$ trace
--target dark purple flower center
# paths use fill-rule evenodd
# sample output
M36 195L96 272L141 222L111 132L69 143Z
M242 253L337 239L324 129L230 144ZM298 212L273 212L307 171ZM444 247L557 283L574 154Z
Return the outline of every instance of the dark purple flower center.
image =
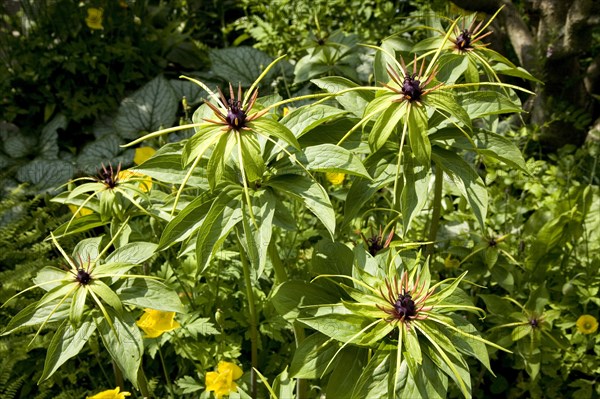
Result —
M382 241L382 237L377 235L375 235L367 239L367 244L369 253L373 256L375 256L380 250L384 248Z
M246 112L242 108L241 102L233 99L228 99L228 110L226 118L225 118L228 125L235 130L239 130L245 127L246 119Z
M537 328L539 324L539 321L538 320L534 318L535 319L531 319L529 322L532 327L533 328Z
M456 41L456 46L458 50L462 51L473 48L472 47L471 42L471 34L469 30L465 29L457 36Z
M75 278L81 285L85 285L89 284L91 280L91 276L87 271L83 269L79 269Z
M399 319L413 317L417 314L415 303L412 299L411 294L399 294L397 299L393 306L395 311L395 316Z
M422 94L422 90L420 86L421 82L415 78L413 74L413 76L406 75L401 89L403 94L410 101L416 101L420 100Z
M113 169L112 165L109 164L108 168L102 164L102 169L98 171L97 175L96 180L104 184L107 188L112 189L119 185L118 179L118 175L120 171L120 163L116 171Z

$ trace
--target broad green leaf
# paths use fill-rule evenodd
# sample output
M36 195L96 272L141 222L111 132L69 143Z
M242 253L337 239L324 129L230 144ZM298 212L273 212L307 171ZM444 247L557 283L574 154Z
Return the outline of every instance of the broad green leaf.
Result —
M91 283L86 287L89 289L101 299L115 310L120 317L122 315L123 309L121 301L118 295L107 285L99 279L92 279Z
M75 327L66 320L65 320L54 334L50 343L44 365L44 370L38 382L38 384L47 379L54 374L62 364L79 353L96 329L96 325L90 320L84 321L81 326Z
M522 112L521 104L512 102L505 94L498 91L472 91L474 92L460 93L456 96L458 101L470 117L472 119L480 118L486 116L507 113L517 113Z
M59 187L73 177L75 170L72 163L58 159L47 159L37 158L16 170L15 177L21 182L31 183L36 189L40 191Z
M403 165L403 184L401 194L401 206L403 221L403 233L410 231L410 226L413 219L423 208L429 198L429 185L431 178L430 168L416 163L412 153L405 153Z
M383 39L380 46L381 50L376 50L373 65L374 80L378 85L389 82L390 78L387 69L388 65L394 67L397 61L396 56L396 52L409 52L415 44L401 34L405 33L401 30L393 35Z
M67 271L51 266L46 266L38 272L36 276L33 280L34 284L38 285L41 284L40 288L44 289L45 291L49 291L59 286L64 284L65 281L74 280L75 276L71 273ZM56 282L49 283L54 280Z
M111 164L115 170L119 163L130 164L133 160L134 149L127 150L122 154L123 149L120 146L124 143L123 139L114 133L114 129L111 127L111 132L85 145L77 157L76 162L77 168L82 170L89 175L96 175L104 164L108 169Z
M48 319L48 322L53 322L63 320L68 318L70 309L71 302L68 298L55 310L57 303L55 302L45 303L40 306L37 302L29 305L22 310L10 320L2 332L3 336L11 333L18 329L25 327L38 325L43 323ZM52 315L49 320L48 318L52 313Z
M422 323L415 324L419 334L425 335L426 339L427 345L423 344L421 346L425 354L455 382L461 390L464 396L469 397L471 390L471 380L467 363L455 348L449 338L436 326L426 320Z
M56 238L63 237L69 235L78 234L89 230L97 227L101 227L107 225L111 220L102 220L100 213L92 213L94 214L87 215L73 219L72 221L68 221L60 225L54 232Z
M425 96L424 103L435 108L443 115L447 118L450 117L454 117L462 127L466 127L469 131L472 130L472 121L473 117L458 103L456 97L450 91L444 90L443 88L438 89Z
M369 144L372 152L375 152L381 148L386 143L390 136L396 129L399 123L406 113L407 111L407 102L392 102L383 112L382 114L378 116L374 125L369 135Z
M439 58L439 63L440 67L436 75L436 80L449 84L456 83L461 77L468 67L469 63L469 57L461 54L446 53Z
M367 105L375 96L369 91L356 90L340 95L335 96L336 101L347 111L351 112L357 117L361 117L364 110ZM337 76L332 76L319 79L313 79L311 82L330 93L335 94L343 90L360 87L357 84L345 78Z
M480 225L482 231L485 231L485 221L487 212L488 200L488 194L485 185L482 180L471 166L458 155L451 151L440 148L436 146L433 151L432 156L436 163L443 168L444 172L448 174L458 189L469 203Z
M85 269L85 265L90 261L95 261L98 257L100 250L100 246L102 241L102 237L95 237L82 240L76 245L72 255L76 262L81 267Z
M162 76L158 76L133 94L122 101L114 124L116 129L123 138L130 139L138 138L140 132L152 132L158 130L164 126L170 127L174 125L176 119L176 115L179 99L175 97L174 91L168 81Z
M328 381L326 389L326 396L330 398L349 398L353 391L356 383L367 364L368 358L367 350L363 348L353 347L348 347L339 354L339 360L337 365L331 374Z
M70 321L72 325L78 326L82 318L84 310L87 297L87 287L83 286L75 292L75 293L72 299L70 310Z
M341 147L331 144L323 144L309 147L304 149L304 157L300 157L300 159L306 158L306 164L307 170L325 172L336 172L359 176L367 179L371 178L361 161L351 152Z
M268 248L271 241L273 230L273 220L275 212L276 202L275 197L270 189L253 192L251 199L254 214L257 226L252 225L250 230L253 237L252 241L256 247L256 251L253 251L259 259L249 259L257 271L257 277L261 276L266 264Z
M448 376L443 372L432 362L428 356L423 356L423 361L421 366L417 368L416 372L413 376L409 373L407 382L405 388L402 393L402 396L408 398L419 397L426 399L443 399L447 397L448 383Z
M522 154L518 147L509 139L498 134L482 129L475 129L472 139L476 146L476 149L473 148L472 142L466 139L461 131L455 128L443 128L430 135L430 140L433 142L438 141L444 143L452 142L452 147L468 150L475 151L479 154L501 161L512 167L517 168L527 173L528 171Z
M427 115L422 107L411 106L408 112L407 118L408 128L408 140L410 144L410 148L418 163L426 167L430 166L431 160L431 144L427 135Z
M220 136L219 140L213 148L206 168L206 172L211 190L214 190L217 185L221 182L226 163L229 161L231 153L236 141L234 134L239 134L233 130Z
M326 191L322 186L306 177L298 175L285 175L281 176L277 176L264 183L274 188L287 193L303 201L309 210L315 214L333 237L335 230L335 214Z
M304 309L306 313L310 313L313 317L303 317L298 320L310 327L328 336L341 342L347 342L353 339L352 343L358 343L361 337L356 335L373 322L370 319L354 314L342 305L331 305L329 306L321 306L317 309L311 308Z
M528 173L525 161L521 152L517 146L510 140L495 133L483 130L477 130L473 137L477 146L479 153L499 160L512 167L514 167Z
M330 339L326 336L318 333L314 333L301 341L294 354L290 367L290 377L295 378L320 378L322 374L326 371L325 368L338 349L340 344Z
M246 132L241 132L240 137L244 167L246 177L249 182L254 182L262 178L265 172L266 168L261 152L260 145L256 137L252 134L246 134Z
M115 362L126 378L137 388L138 384L137 378L143 352L143 339L141 333L134 320L131 314L125 312L122 317L115 317L114 313L109 307L107 310L112 320L112 328L105 318L101 317L97 318L96 323L103 343L110 356Z
M332 303L337 302L339 298L317 285L308 283L301 281L290 280L285 282L274 288L271 297L271 301L278 313L288 321L292 321L296 320L300 312L301 307L305 306Z
M527 336L533 332L533 329L531 325L527 324L523 325L517 326L512 330L511 335L511 337L513 341L517 341Z
M157 248L157 244L149 242L138 241L140 242L131 242L119 248L113 252L105 259L104 263L123 263L140 264L151 258L154 254Z
M317 243L315 247L312 259L311 270L315 275L325 274L334 275L343 275L352 276L352 268L354 260L354 256L351 249L342 243L338 242L333 242L327 238L324 238Z
M182 167L185 168L193 162L197 157L206 153L208 149L224 137L228 135L228 131L223 130L222 126L207 123L207 124L198 128L196 133L189 139L185 143L181 153L181 157Z
M279 122L263 117L248 123L248 127L257 133L263 136L276 138L282 140L289 145L299 150L300 149L300 145L292 132L285 126Z
M167 224L162 233L157 250L163 250L178 242L180 242L186 239L196 232L204 220L214 201L210 192L204 192L191 202L173 219Z
M385 398L389 397L388 392L388 378L390 378L390 363L395 361L395 356L390 355L394 352L377 350L369 360L360 377L357 381L351 397L353 399L378 398Z
M310 105L299 108L291 112L280 120L280 123L288 128L293 133L295 137L299 138L319 125L339 119L346 115L347 111L341 110L338 108L320 104L315 105Z
M241 86L246 88L251 86L254 81L260 76L263 71L273 60L270 56L263 52L254 48L247 46L239 46L219 49L210 49L209 56L213 67L212 71L218 76L227 82L231 82L234 85L241 84ZM277 76L277 68L272 68L264 79L268 83Z
M126 273L137 265L130 263L112 262L110 263L104 263L95 266L93 273L93 277L99 278L110 277L112 278L113 282L118 280L118 276L120 276Z
M223 191L214 201L200 227L196 242L196 252L198 267L198 272L204 270L207 266L214 253L232 229L241 219L241 195L238 189L234 192Z
M156 180L172 184L181 184L187 172L182 165L182 148L181 143L169 143L157 150L153 157L131 170L151 177ZM198 167L198 172L194 171L188 181L188 185L194 186L198 186L206 181L205 175L205 171L201 171Z
M163 283L152 279L134 278L136 279L127 279L120 287L114 290L124 304L136 306L140 308L149 308L164 311L171 311L180 313L184 313L185 309L182 304L180 298L174 290Z
M381 161L376 168L372 169L370 174L374 177L372 181L362 178L358 178L354 180L347 195L344 207L344 222L343 226L350 224L353 218L357 216L364 204L367 203L378 190L393 182L396 177L396 165L386 161Z

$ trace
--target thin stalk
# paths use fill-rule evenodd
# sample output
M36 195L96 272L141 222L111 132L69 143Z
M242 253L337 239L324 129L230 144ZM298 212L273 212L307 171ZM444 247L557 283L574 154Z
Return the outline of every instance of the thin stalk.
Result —
M140 389L140 393L141 393L144 399L151 398L151 394L148 386L148 382L142 367L140 366L138 373L137 381Z
M440 165L436 163L435 168L434 196L433 203L433 210L428 239L431 243L427 245L426 252L428 255L432 254L434 245L437 235L439 227L439 221L441 213L441 206L443 186L443 177L444 173Z
M254 297L252 289L253 285L251 280L250 267L245 251L241 243L241 236L238 230L237 233L240 259L242 264L244 280L246 287L247 298L249 309L249 317L251 348L251 367L252 365L250 388L252 399L257 399L257 393L256 374L254 369L258 369L258 336L256 310L255 306Z
M124 390L125 386L124 385L124 380L123 375L121 371L113 359L112 363L114 376L116 385L122 390Z
M397 192L398 187L398 183L402 162L402 157L404 144L408 127L408 116L410 113L410 104L408 104L408 108L406 112L406 120L404 124L400 143L399 147L398 158L396 173L396 179L394 180L393 193L393 207L399 207L399 202Z
M275 277L275 283L278 284L285 282L288 278L287 273L279 256L275 242L272 239L269 245L268 250L268 254L273 266Z
M269 257L272 263L275 275L275 283L281 283L287 281L288 276L283 264L279 256L275 242L271 241L268 248ZM298 347L305 337L304 329L297 321L292 323L296 347ZM307 398L307 393L308 385L306 380L301 379L297 379L296 398L299 399L303 399Z
M171 398L176 398L173 388L169 375L160 346L158 346L158 352L165 377L167 383L167 387L170 394Z
M307 380L298 378L296 381L296 399L306 399L308 396L307 392L309 387ZM293 321L293 330L295 339L296 347L297 349L300 344L305 338L305 332L303 327L296 321Z

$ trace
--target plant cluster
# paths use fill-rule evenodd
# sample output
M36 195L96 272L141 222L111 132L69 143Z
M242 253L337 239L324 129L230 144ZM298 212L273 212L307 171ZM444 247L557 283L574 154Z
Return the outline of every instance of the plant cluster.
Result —
M536 79L487 46L490 19L469 15L429 20L430 27L406 29L369 48L368 79L361 78L355 38L341 31L313 47L293 66L246 46L210 51L214 72L209 81L195 74L178 81L158 77L121 103L117 134L99 136L115 149L51 200L71 207L72 214L52 229L44 245L55 250L53 259L35 271L34 284L1 298L14 316L4 324L3 338L27 342L30 348L47 348L46 359L35 377L47 393L65 385L60 373L82 379L71 365L94 354L103 378L78 387L77 396L122 398L126 396L167 397L289 397L414 397L433 398L523 394L591 397L600 390L595 378L600 350L598 334L598 207L597 146L566 150L550 162L523 158L505 117L523 111L521 98L532 93L502 78ZM280 73L294 75L294 82L319 89L285 97L276 89ZM186 93L186 117L177 122L175 113L180 93ZM115 154L128 152L136 164L111 162ZM22 381L2 388L15 396ZM96 25L100 14L90 13L87 24Z

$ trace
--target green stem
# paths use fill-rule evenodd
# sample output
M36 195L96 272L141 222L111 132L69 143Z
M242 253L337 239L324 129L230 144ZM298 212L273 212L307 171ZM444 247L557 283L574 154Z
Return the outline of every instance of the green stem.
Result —
M296 388L296 399L306 399L308 390L308 380L298 378ZM293 322L293 330L295 339L296 349L304 339L305 335L304 328L300 326L299 322Z
M443 186L443 177L444 173L440 165L436 163L435 166L435 177L434 190L433 209L430 228L428 240L433 243L427 245L426 250L427 256L432 254L439 227L439 221L441 213L441 206Z
M175 394L173 388L166 366L162 352L160 348L160 346L158 346L158 351L158 352L165 377L167 384L168 389L170 393L171 398L175 398ZM158 344L158 339L156 339L157 343L157 346Z
M269 242L268 253L269 257L273 266L275 277L275 284L280 284L286 281L288 277L287 273L279 256L275 242L272 239L270 243Z
M283 264L279 256L275 242L271 241L268 248L269 257L272 263L275 275L276 284L285 282L289 278ZM297 379L296 399L303 399L307 398L308 385L306 380L301 379ZM298 347L305 337L305 332L303 327L297 322L292 323L296 347Z
M137 381L140 389L140 391L144 399L146 399L151 398L150 389L149 391L148 382L143 369L141 365L138 371Z
M249 317L251 348L251 364L252 368L251 375L251 395L253 399L257 399L257 393L256 374L254 369L258 369L258 335L256 311L252 286L253 288L250 271L250 266L244 249L241 243L241 236L238 230L237 234L238 236L239 254L243 270L244 280L246 287L247 297L249 309Z
M115 377L115 382L118 387L122 390L124 390L124 380L123 375L117 364L113 361L112 361L114 377Z

